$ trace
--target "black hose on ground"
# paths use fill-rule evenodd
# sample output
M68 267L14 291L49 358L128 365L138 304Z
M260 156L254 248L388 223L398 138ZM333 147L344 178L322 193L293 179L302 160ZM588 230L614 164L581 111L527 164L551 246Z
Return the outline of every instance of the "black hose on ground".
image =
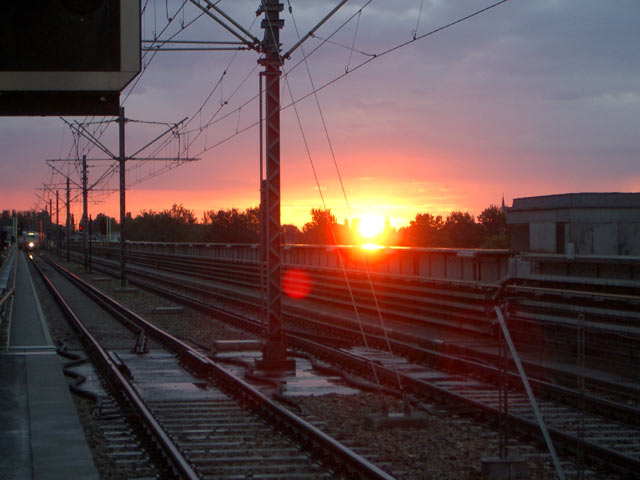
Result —
M69 383L69 388L72 393L87 399L94 403L94 407L92 413L94 417L101 417L101 412L104 400L103 397L89 390L80 387L86 382L86 377L79 373L71 369L87 363L87 359L82 355L68 351L65 340L59 340L60 346L56 348L57 354L71 361L63 363L63 373L65 376L74 379L73 383Z

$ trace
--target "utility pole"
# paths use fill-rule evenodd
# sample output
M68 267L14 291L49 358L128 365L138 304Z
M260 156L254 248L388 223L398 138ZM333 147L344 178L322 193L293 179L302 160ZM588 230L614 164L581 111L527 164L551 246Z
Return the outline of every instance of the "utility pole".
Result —
M12 229L13 245L18 245L18 218L16 215L14 210L12 221L13 220L12 226L13 228Z
M97 147L109 157L107 158L88 159L83 155L83 181L82 186L75 182L83 191L84 208L81 223L83 231L83 239L85 254L85 269L87 264L87 239L86 235L88 208L87 203L87 192L95 187L98 182L92 186L87 184L87 161L110 161L117 160L119 165L120 217L121 228L120 239L121 280L122 288L126 287L126 229L125 214L126 210L125 195L126 185L125 180L126 160L142 161L167 161L178 162L197 161L197 158L161 158L157 157L145 158L136 157L138 154L166 135L177 130L179 125L186 121L186 117L178 123L172 125L163 133L128 157L125 154L125 126L126 120L124 107L120 107L118 116L116 121L119 125L119 155L114 154L80 124L67 122L63 119L70 127L74 134L85 137L90 143ZM46 162L51 168L60 174L67 176L54 166L54 162L64 162L68 160L58 159L50 159Z
M92 236L92 219L90 215L89 218L89 223L88 227L89 233L89 257L88 270L91 274L92 268L92 240L91 242Z
M86 155L83 155L82 160L82 182L83 204L83 211L81 223L82 226L83 238L84 266L85 272L88 268L88 237L87 226L88 204L87 179L87 164Z
M59 192L60 191L56 190L56 223L57 243L56 241L57 252L58 258L60 258L61 238L61 233L59 221Z
M125 256L126 252L125 201L125 115L124 107L120 107L118 122L119 124L119 168L120 190L120 263L121 287L126 288L126 265Z
M70 260L70 249L69 251L70 245L70 180L68 176L66 178L66 261L69 262Z
M52 245L51 241L48 237L53 235L53 215L52 204L52 200L53 199L49 198L49 225L47 237L48 250L52 250Z
M281 302L282 298L281 281L281 242L282 244L280 205L280 81L282 58L280 54L280 30L284 24L284 20L280 19L280 13L284 7L278 0L263 0L260 11L265 14L261 26L264 30L264 38L262 44L263 57L258 61L264 68L262 74L265 80L266 102L266 221L265 242L267 261L267 324L268 338L263 350L262 360L256 361L256 367L263 370L280 371L295 369L295 360L287 359L281 320Z

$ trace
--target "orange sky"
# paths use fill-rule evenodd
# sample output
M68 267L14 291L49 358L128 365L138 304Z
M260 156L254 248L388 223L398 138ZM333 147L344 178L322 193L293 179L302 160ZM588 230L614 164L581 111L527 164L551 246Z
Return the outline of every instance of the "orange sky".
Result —
M634 20L640 16L640 4L634 0L621 0L615 10L596 0L583 0L579 14L569 1L511 2L375 60L318 93L322 118L313 95L282 111L282 222L301 226L310 219L309 210L323 206L299 125L299 118L326 204L341 222L351 216L374 214L389 218L393 227L405 226L419 212L445 216L453 210L469 211L476 216L487 206L518 197L582 191L640 191L638 118L640 114L640 32ZM136 215L143 209L168 210L175 203L184 205L201 218L204 210L238 207L242 209L258 204L258 129L249 127L257 118L257 53L165 53L157 54L125 103L127 118L164 122L190 118L183 134L154 154L162 156L187 155L202 159L137 184L157 163L130 171L127 210ZM321 47L307 60L315 87L336 78L374 54L410 39L416 26L419 1L373 2L362 13L357 32L355 22L349 22L325 45L321 40L349 18L366 2L352 0L307 43L305 53ZM44 182L60 189L61 177L47 168L44 159L74 157L72 135L58 118L0 118L0 209L30 209L39 202L34 193ZM418 30L423 34L487 5L476 0L453 2L425 2ZM301 59L301 49L285 65L288 74L282 84L282 101L284 106L310 92L310 78L304 64L290 72ZM327 13L325 2L296 2L294 9L299 30L306 31ZM164 126L130 123L127 127L127 151L131 153L164 130ZM227 39L220 27L205 17L192 26L183 38ZM118 195L93 194L89 212L119 216ZM222 4L243 26L254 21L255 1L236 1ZM284 12L283 45L292 45L296 38L289 12ZM100 140L117 152L117 130L111 125ZM143 18L143 36L152 36L153 21ZM335 155L347 198L345 202L331 150ZM71 163L65 167L75 181L80 181L77 169ZM90 166L90 182L100 174L100 167ZM101 187L118 187L116 175ZM197 14L191 8L184 14L187 21ZM72 206L76 218L80 215L80 202ZM221 120L204 128L211 117ZM251 29L260 36L259 21ZM103 156L94 148L90 156Z

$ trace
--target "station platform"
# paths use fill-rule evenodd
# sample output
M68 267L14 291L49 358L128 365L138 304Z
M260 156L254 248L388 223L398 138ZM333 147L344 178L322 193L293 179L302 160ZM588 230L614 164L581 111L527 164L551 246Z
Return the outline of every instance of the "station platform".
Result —
M4 333L4 340L0 348L0 449L0 478L5 479L59 480L66 479L98 479L99 475L95 465L66 380L62 371L62 364L56 353L23 252L16 251L12 260L15 273L15 294L0 327Z

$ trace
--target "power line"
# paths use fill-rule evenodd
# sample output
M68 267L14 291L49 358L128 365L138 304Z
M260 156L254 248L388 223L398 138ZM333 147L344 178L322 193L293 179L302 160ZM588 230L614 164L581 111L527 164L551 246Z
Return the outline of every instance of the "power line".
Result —
M281 107L281 111L285 110L332 85L345 77L373 61L408 45L458 24L464 21L474 17L491 9L505 3L510 0L502 0L489 6L436 29L419 36L414 39L407 41L376 54L372 54L373 56L357 65L352 69L337 76L316 88L296 99L292 99L291 103ZM216 143L200 151L197 155L201 155L206 152L223 144L240 134L258 125L258 120L235 133L228 136ZM237 109L231 111L207 125L209 127L223 120L237 112ZM258 98L256 94L238 108L242 108ZM294 68L303 63L304 60L301 61L284 74L285 79ZM310 53L307 58L311 55Z
M376 59L380 58L417 41L426 38L488 11L508 1L509 0L501 0L447 24L389 48L381 52L372 54L354 49L350 50L370 57L316 88L314 84L311 91L296 99L291 96L291 102L280 109L285 110L317 93ZM187 138L192 133L196 133L196 137L186 142L182 150L184 152L193 145L203 132L212 126L232 115L237 114L252 102L257 99L259 95L254 95L235 109L226 113L223 117L218 117L223 105L212 115L205 125L199 128L190 130L186 129L203 110L219 86L226 73L226 69L221 78L214 86L206 99L180 130L179 135ZM326 38L314 36L322 41L319 45L306 54L284 74L285 79L300 65L305 62L325 44L331 42L331 38L346 25L354 19L359 17L364 9L373 1L369 0L330 35ZM210 146L206 146L197 154L200 155L221 145L259 124L257 121L241 128L236 123L236 131ZM94 135L99 139L112 121L103 120L88 123L95 126ZM157 52L156 50L151 56L143 71L130 88L125 101L135 88ZM200 18L204 14L200 14L181 28L167 40L158 40L158 43L171 40ZM182 4L171 19L173 22L189 0L184 0ZM80 153L79 140L74 139L69 155L74 148ZM161 148L165 148L172 140L168 140L154 150L155 155ZM230 100L239 90L240 84L226 100ZM168 22L161 34L168 28L170 22ZM250 75L249 73L241 83L242 85ZM228 66L229 67L235 58L236 52ZM89 151L94 147L88 145ZM81 151L86 151L87 145ZM101 126L101 131L97 133Z
M358 64L353 68L337 76L318 87L305 94L297 99L292 99L291 103L281 107L281 111L289 108L294 104L302 101L332 85L345 77L373 61L411 44L440 32L488 11L500 5L505 3L510 0L501 0L481 9L435 29L382 51L378 53L372 54L369 58ZM203 148L197 155L200 155L227 142L237 135L242 133L259 124L257 121L248 126L208 147ZM254 95L237 109L231 111L221 117L211 121L204 126L209 127L225 119L258 98L258 95ZM334 35L350 21L358 15L358 13L368 6L372 0L370 0L328 37L329 39ZM305 61L304 57L284 74L285 78L296 68ZM305 56L308 58L320 48L327 41L325 40L311 52Z

